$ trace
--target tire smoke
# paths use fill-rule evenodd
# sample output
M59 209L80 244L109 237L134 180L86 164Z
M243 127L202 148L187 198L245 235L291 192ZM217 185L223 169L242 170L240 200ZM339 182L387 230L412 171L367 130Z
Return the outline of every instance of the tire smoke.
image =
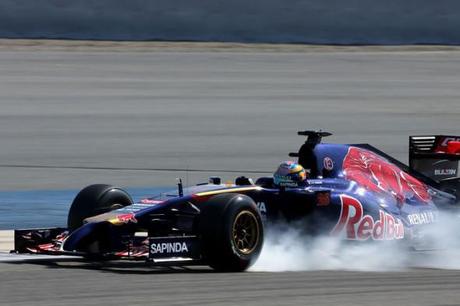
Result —
M272 272L291 271L336 270L363 271L397 271L417 268L460 269L460 214L452 212L439 214L438 223L421 226L417 233L420 241L415 248L406 241L345 241L336 237L327 236L313 237L304 236L298 226L282 224L274 225L266 229L266 236L263 249L257 262L251 267L249 271L268 271ZM410 233L405 233L407 238Z

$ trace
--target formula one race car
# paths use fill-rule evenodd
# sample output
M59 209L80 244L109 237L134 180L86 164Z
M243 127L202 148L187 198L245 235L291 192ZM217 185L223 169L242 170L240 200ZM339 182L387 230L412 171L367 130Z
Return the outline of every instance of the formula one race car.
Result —
M222 184L216 176L208 183L186 188L179 182L177 191L163 194L134 203L131 198L124 190L112 186L99 184L86 187L76 196L69 211L67 228L15 230L15 253L63 254L78 255L93 259L143 259L155 264L176 265L205 264L221 271L244 271L257 259L263 244L265 226L280 220L301 224L305 233L312 235L333 235L347 240L364 241L380 241L391 240L404 242L410 247L416 246L421 238L420 229L437 221L439 209L448 209L456 206L459 187L458 172L458 162L460 158L460 143L458 137L442 136L414 136L410 138L410 168L368 144L350 145L321 143L322 138L331 134L326 132L304 131L298 133L308 138L297 153L290 153L310 173L305 185L294 187L276 185L271 177L261 177L253 184L250 179L239 177L234 184Z

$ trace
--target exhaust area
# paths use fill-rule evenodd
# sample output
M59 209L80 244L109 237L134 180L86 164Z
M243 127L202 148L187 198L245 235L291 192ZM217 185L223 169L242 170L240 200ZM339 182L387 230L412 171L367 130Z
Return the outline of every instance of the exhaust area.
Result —
M439 214L438 223L426 225L418 232L419 240L416 249L410 247L407 241L348 241L335 237L328 236L312 237L304 236L298 226L293 225L279 224L267 228L264 245L258 261L251 267L249 271L268 272L330 270L369 271L401 271L414 268L460 269L460 217L457 212L448 213L444 212Z

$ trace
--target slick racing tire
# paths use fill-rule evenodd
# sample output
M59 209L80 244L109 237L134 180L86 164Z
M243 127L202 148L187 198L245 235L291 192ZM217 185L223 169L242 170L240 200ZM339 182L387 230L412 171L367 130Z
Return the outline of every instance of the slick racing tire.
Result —
M261 217L256 205L250 197L240 194L224 194L214 196L200 206L199 229L202 240L203 257L208 264L217 271L236 272L244 271L256 261L262 248L264 235Z
M69 211L67 224L70 231L73 231L83 225L83 220L87 218L126 206L131 205L133 201L129 194L125 191L119 188L110 185L102 184L95 184L86 187L79 192L73 201Z

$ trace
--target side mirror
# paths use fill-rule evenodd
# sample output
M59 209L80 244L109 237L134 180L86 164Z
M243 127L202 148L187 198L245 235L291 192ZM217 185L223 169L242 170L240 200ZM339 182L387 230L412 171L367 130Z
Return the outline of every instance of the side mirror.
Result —
M209 181L208 179L209 184L220 185L221 183L221 178L219 177L209 177Z
M251 178L248 178L244 176L239 176L241 177L237 177L235 181L235 185L241 186L242 185L254 185L254 184Z

